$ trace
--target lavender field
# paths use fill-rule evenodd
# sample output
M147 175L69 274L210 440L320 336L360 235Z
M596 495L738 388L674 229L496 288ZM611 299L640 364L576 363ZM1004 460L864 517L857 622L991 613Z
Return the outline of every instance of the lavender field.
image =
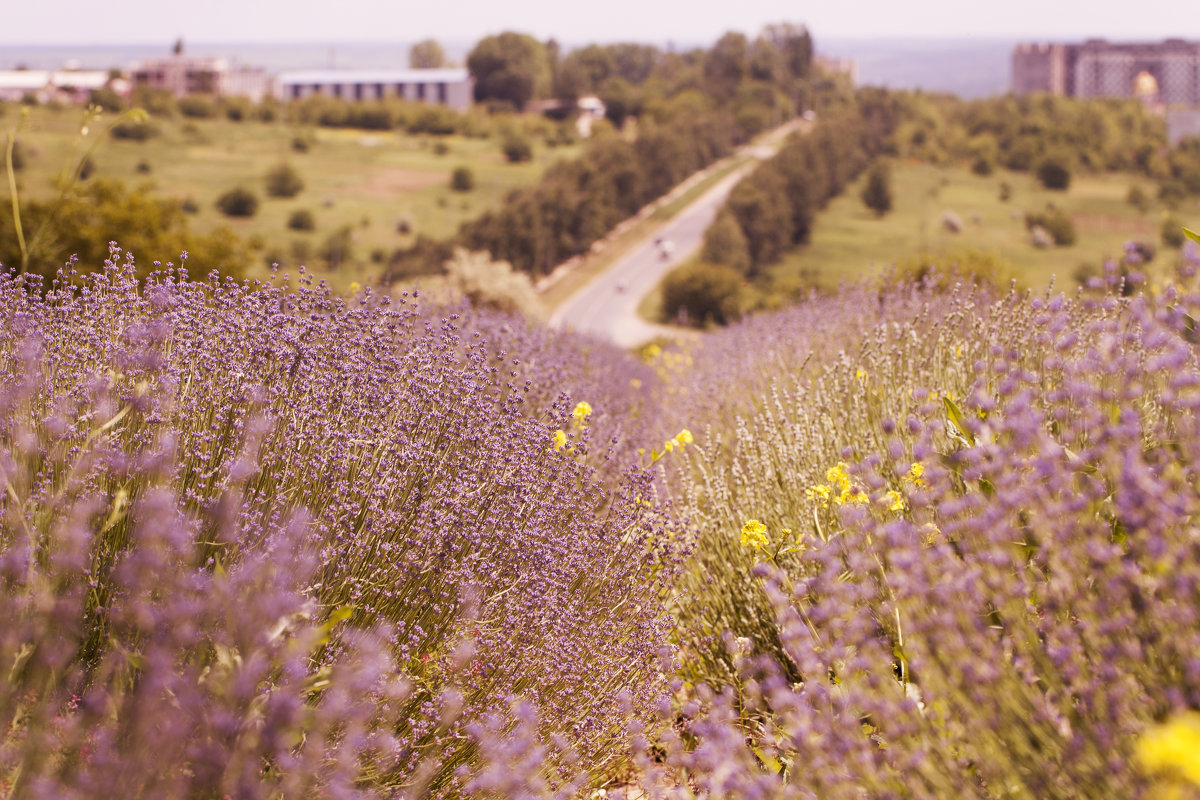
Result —
M1200 797L1200 251L1187 250L1177 275L1151 294L1113 273L1089 288L1023 293L943 274L862 283L704 335L688 346L649 346L636 355L496 312L428 305L418 296L339 295L306 274L262 283L198 277L172 266L139 280L133 256L115 248L101 273L0 277L0 797L395 798L997 798Z

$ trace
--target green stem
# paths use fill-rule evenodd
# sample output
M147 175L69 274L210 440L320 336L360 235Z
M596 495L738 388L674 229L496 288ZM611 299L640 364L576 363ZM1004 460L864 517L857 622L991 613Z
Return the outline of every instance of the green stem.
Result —
M16 234L21 252L21 259L20 272L24 273L28 266L28 252L21 222L19 199L14 164L14 151L17 133L21 125L20 121L16 128L10 132L6 149L6 169L9 186L13 217Z

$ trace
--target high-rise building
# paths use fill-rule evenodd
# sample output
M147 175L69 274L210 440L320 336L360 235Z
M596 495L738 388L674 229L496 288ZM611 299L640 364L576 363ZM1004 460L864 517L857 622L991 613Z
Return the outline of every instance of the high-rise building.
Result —
M1150 103L1166 105L1200 105L1200 43L1176 39L1147 43L1117 43L1094 39L1078 44L1021 44L1014 50L1012 87L1015 94L1042 92L1084 98L1140 98Z

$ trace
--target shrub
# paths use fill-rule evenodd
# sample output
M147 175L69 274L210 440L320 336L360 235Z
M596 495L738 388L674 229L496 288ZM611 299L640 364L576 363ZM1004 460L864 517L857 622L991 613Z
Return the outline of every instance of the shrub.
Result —
M207 119L217 117L217 104L210 98L198 95L188 95L178 99L177 104L179 112L184 116L195 119Z
M1027 212L1025 216L1026 227L1031 231L1036 227L1042 228L1051 235L1056 246L1070 246L1076 242L1076 233L1074 224L1070 216L1060 209L1052 205L1047 205L1046 209L1041 213Z
M863 203L879 217L886 215L892 208L893 199L892 194L890 169L886 161L881 159L876 162L868 172L866 181L860 193L860 197Z
M665 277L662 284L662 310L665 320L678 321L695 326L724 325L737 319L740 314L740 303L742 276L729 266L698 262L675 269Z
M489 308L512 313L518 312L532 319L540 314L541 306L529 275L525 273L515 272L510 264L492 260L487 253L472 253L458 247L451 259L445 263L446 282L451 291L467 300L476 308Z
M191 214L199 213L200 207L194 198L189 196L180 201L180 208L184 213Z
M1051 156L1044 159L1037 165L1036 176L1045 189L1064 191L1070 186L1071 172L1064 158Z
M114 138L119 139L142 142L158 135L159 131L158 127L148 120L139 121L131 120L123 120L111 128L111 134Z
M507 161L511 163L525 162L531 160L533 155L532 144L528 137L518 132L512 131L503 137L501 148Z
M235 187L222 194L218 199L216 203L218 209L227 216L236 217L252 217L258 212L259 200L256 194L243 187Z
M298 153L307 153L311 146L311 140L309 136L297 135L292 138L291 143L291 149Z
M1132 206L1140 213L1144 214L1148 209L1150 205L1150 198L1139 184L1130 187L1126 199L1128 203Z
M147 175L153 172L152 166L149 161L142 159L144 160L139 160L135 167L135 171L139 174Z
M990 176L994 171L994 166L993 162L990 158L983 156L977 156L973 161L971 165L971 170L973 174L983 177Z
M1011 199L1012 193L1011 185L1007 181L1003 181L999 184L998 193L998 199L1002 202L1007 202Z
M296 169L286 162L282 162L269 170L265 177L265 183L267 194L272 197L279 198L293 198L302 191L305 185L302 178Z
M453 171L450 183L451 190L462 192L467 192L472 191L475 185L473 171L465 166L459 166Z
M1184 225L1180 219L1174 216L1169 215L1164 217L1161 229L1161 240L1164 246L1173 249L1178 249L1182 247L1185 241L1183 230Z
M705 230L701 259L708 263L726 265L743 274L749 274L752 266L750 253L746 236L733 213L727 209L722 209L709 227Z
M434 143L432 150L433 154L439 156L443 156L449 153L450 151L449 145L445 142L439 140Z
M290 213L287 223L288 229L299 231L310 231L315 229L315 216L309 209L297 209Z

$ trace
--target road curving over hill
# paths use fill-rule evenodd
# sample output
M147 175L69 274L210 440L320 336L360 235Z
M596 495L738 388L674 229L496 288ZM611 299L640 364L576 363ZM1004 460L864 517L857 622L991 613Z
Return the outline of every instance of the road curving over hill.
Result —
M681 329L650 323L639 316L638 308L644 297L654 289L666 273L695 254L702 244L705 232L736 183L762 160L774 154L787 135L801 126L794 122L777 129L761 144L748 146L745 151L756 158L728 175L678 213L663 226L632 247L629 252L563 302L552 314L549 321L552 326L605 338L623 347L634 347L661 336L679 335ZM659 239L671 243L673 250L665 256L657 243Z

